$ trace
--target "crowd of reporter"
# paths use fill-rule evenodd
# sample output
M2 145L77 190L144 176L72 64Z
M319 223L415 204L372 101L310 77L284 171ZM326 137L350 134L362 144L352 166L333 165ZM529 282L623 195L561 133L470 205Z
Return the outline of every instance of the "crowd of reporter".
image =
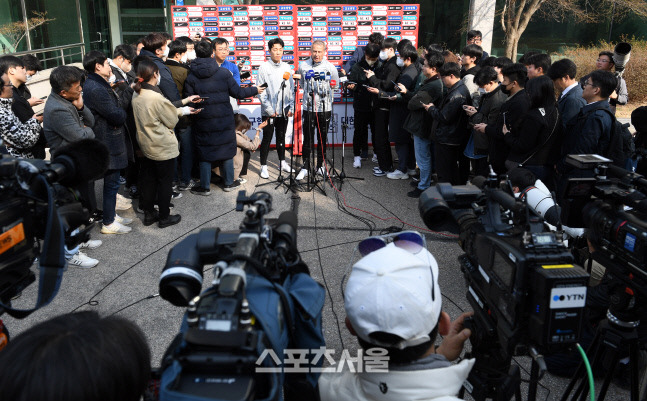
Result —
M128 186L130 198L138 198L144 225L158 224L161 229L178 223L181 216L171 214L172 200L188 189L195 195L210 195L213 169L221 176L223 190L231 191L245 181L250 152L261 148L261 178L268 179L267 162L269 143L276 133L280 170L296 173L284 160L285 125L296 107L291 96L276 98L285 64L281 62L283 42L269 41L270 60L260 68L258 86L241 87L238 65L227 61L230 45L223 39L171 39L165 34L151 33L134 46L117 45L111 59L99 51L88 52L83 59L84 70L64 65L53 70L50 77L51 90L43 115L36 115L32 108L44 100L32 98L25 84L40 68L31 58L1 57L0 130L5 149L15 157L44 158L46 146L53 155L63 145L86 138L97 138L109 148L109 167L103 178L103 208L97 206L94 181L77 187L83 203L96 221L102 221L101 234L127 234L133 221L115 212L132 206L130 199L117 194L121 184ZM471 31L459 57L437 45L428 45L421 55L411 43L373 34L339 73L348 75L354 110L353 168L362 168L362 161L368 159L368 133L370 128L374 154L373 176L411 181L413 199L436 182L465 184L472 175L505 174L523 167L550 190L560 191L567 179L579 174L564 162L569 153L595 153L612 158L617 165L635 166L627 139L616 128L615 105L627 103L626 82L613 74L613 53L600 53L597 69L579 78L573 61L565 59L552 63L548 54L527 54L517 63L504 57L490 57L480 48L481 32ZM425 248L415 253L390 244L363 257L353 268L345 292L346 324L364 349L379 346L389 350L393 363L388 374L346 373L319 379L320 399L453 399L473 366L473 359L450 364L459 357L471 330L463 328L464 315L451 324L448 314L443 313L436 260ZM39 324L21 335L0 355L0 367L16 360L42 362L18 369L20 376L2 375L0 387L10 399L47 399L22 389L44 389L43 383L54 383L48 372L57 371L56 387L48 388L48 399L137 400L143 394L150 372L150 355L143 334L128 321L81 312ZM246 135L252 123L237 111L236 100L259 95L261 100L263 120L253 140ZM66 250L71 264L92 268L97 262L78 249ZM318 42L306 67L321 66L326 44ZM640 132L645 122L644 107L631 114ZM376 300L373 294L380 285L391 298ZM79 358L55 368L67 352ZM78 248L96 248L102 242L93 239ZM85 365L103 356L100 369ZM440 346L435 346L437 334L445 336ZM86 377L85 384L78 386L78 377ZM317 173L321 172L322 160L317 161ZM309 133L309 144L314 147L314 137ZM645 141L639 132L635 142Z

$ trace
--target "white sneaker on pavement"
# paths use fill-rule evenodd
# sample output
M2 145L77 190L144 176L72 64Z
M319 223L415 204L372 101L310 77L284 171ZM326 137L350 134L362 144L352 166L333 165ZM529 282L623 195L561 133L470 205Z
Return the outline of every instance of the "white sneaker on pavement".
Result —
M353 166L355 168L361 168L361 156L356 156L354 157Z
M132 229L132 228L119 223L119 222L115 220L112 224L108 225L102 225L101 232L103 234L124 234L129 233Z
M71 265L82 268L92 268L96 266L99 262L97 259L93 259L80 251L74 255L67 261L69 265Z
M416 169L408 169L407 174L410 176L415 176L417 172Z
M321 166L321 167L317 169L317 174L320 175L325 178L326 176L327 178L327 172L325 167L323 166Z
M396 169L395 171L391 172L386 175L388 179L407 179L409 178L408 174Z
M269 177L268 169L267 165L262 165L261 168L260 173L260 177L264 179L268 179Z
M78 245L82 249L95 249L102 245L102 241L100 240L89 240L86 242L84 242Z
M132 200L125 197L119 194L117 194L116 199L116 204L115 209L118 210L126 210L131 208L132 206Z
M281 170L288 173L292 173L294 170L290 167L289 163L288 163L284 160L281 161L281 167L280 165Z
M133 219L127 218L122 217L116 214L115 215L115 221L123 225L128 225L132 223L133 221Z
M376 154L374 154L372 158L372 162L374 163L378 163L378 159Z
M306 168L302 168L298 174L297 173L296 180L301 180L308 176L308 172Z

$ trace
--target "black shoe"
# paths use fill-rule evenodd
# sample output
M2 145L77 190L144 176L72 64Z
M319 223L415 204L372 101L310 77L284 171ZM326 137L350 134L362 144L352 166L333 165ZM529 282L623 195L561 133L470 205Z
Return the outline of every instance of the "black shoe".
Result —
M190 191L192 194L205 196L209 196L211 193L210 189L199 186L196 187L192 188L191 187Z
M153 224L158 221L159 221L159 214L156 210L152 212L146 212L145 215L144 220L143 222L144 226L149 226Z
M103 211L101 210L95 210L94 212L90 214L89 222L96 222L98 223L102 221L103 217Z
M413 180L410 182L410 186L417 188L419 181Z
M131 199L135 199L139 197L139 191L136 186L135 187L134 185L130 187L129 192L129 196Z
M169 215L168 217L164 219L160 219L158 224L159 228L163 228L171 226L177 224L181 221L181 216L179 215Z
M415 188L414 190L407 193L407 196L413 198L419 198L420 196L424 191L419 189L420 188Z
M226 192L228 192L232 191L241 186L241 183L238 181L234 181L232 184L223 186L223 190Z

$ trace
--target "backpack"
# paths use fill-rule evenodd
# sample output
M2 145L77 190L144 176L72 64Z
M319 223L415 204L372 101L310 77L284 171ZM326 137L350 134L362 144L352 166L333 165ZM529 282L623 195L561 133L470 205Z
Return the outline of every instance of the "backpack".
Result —
M613 160L613 165L620 167L624 169L626 166L626 160L632 157L635 149L633 142L633 137L629 129L630 124L623 124L618 121L613 113L609 109L603 108L597 108L592 111L603 110L611 116L612 120L612 127L610 135L610 140L608 149L601 155Z
M316 350L325 347L322 329L322 311L326 294L322 286L311 278L304 263L301 269L293 269L281 284L261 276L248 274L245 290L251 312L256 320L257 334L247 336L231 336L218 342L219 347L224 343L232 349L243 348L252 352L256 363L256 372L263 368L264 373L255 373L254 377L259 379L256 384L260 382L272 389L260 399L270 401L318 399L318 373L312 372L323 365L323 357L316 362L311 354L307 354L307 363L303 362L297 367L307 368L307 373L284 373L283 368L287 369L295 365L283 364L286 349L303 350ZM216 373L201 371L189 362L194 350L209 350L208 340L192 336L185 314L180 331L165 353L162 363L159 393L161 401L234 400L232 393L245 394L246 389L234 382L235 374L221 371ZM231 383L215 382L219 378L228 376ZM213 382L212 387L205 386L210 378ZM202 387L198 383L197 378L204 378ZM211 289L207 289L202 295L207 294ZM219 363L214 362L213 366L217 368ZM257 394L253 399L259 399Z

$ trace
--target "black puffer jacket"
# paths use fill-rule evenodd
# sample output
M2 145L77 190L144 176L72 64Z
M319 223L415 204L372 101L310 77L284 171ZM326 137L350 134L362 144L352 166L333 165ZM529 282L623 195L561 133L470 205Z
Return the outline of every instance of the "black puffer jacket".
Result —
M193 117L193 134L199 160L211 162L232 159L236 153L236 137L233 111L229 97L241 99L258 95L257 87L242 88L237 84L229 70L219 67L215 59L211 58L197 58L191 64L191 70L184 84L185 97L198 94L202 97L207 97L202 104L204 109Z
M108 148L110 153L108 169L113 170L126 168L128 160L127 144L125 130L125 125L127 114L121 101L117 95L112 89L106 80L95 73L90 73L83 87L83 99L84 105L90 109L95 119L92 129L96 138L105 144Z
M500 86L490 92L482 95L477 113L471 116L469 119L470 124L475 125L480 123L484 123L490 125L495 125L502 106L508 98L501 90ZM490 145L489 136L485 133L481 133L475 130L473 131L474 139L474 153L477 155L487 155Z
M470 92L462 81L457 81L448 91L439 107L435 105L429 108L428 112L434 120L431 137L436 143L448 145L463 145L467 143L469 131L467 122L468 118L462 106L471 104Z

